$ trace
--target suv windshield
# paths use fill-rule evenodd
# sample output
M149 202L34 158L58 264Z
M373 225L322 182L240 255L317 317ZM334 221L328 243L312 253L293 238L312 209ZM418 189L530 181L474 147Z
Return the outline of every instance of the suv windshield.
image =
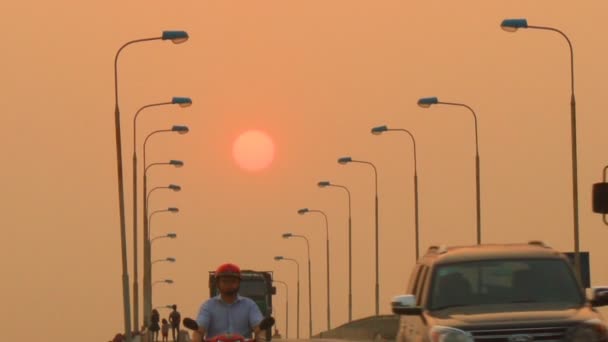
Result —
M581 305L584 299L571 269L565 260L558 259L520 259L516 260L489 260L446 264L437 266L434 271L432 279L432 287L428 306L430 310L437 310L452 307L488 304L527 303L560 303L570 305Z

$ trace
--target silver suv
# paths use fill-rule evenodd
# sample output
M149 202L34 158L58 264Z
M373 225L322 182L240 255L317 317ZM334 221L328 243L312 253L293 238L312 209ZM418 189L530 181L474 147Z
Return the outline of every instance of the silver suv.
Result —
M465 342L479 341L494 342L570 341L583 342L608 341L607 327L602 317L594 307L608 305L608 287L593 288L592 298L587 299L566 256L537 241L527 244L480 245L459 247L431 247L419 261L412 272L406 294L394 297L392 303L393 313L401 315L396 341Z

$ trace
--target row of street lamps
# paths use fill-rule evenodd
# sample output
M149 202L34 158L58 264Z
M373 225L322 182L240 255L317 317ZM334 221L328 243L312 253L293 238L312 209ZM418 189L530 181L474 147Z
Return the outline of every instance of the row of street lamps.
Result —
M118 58L123 49L131 44L156 40L169 40L176 44L182 43L188 40L189 36L186 31L163 31L161 36L133 40L126 43L119 48L116 54L114 62L115 115L115 128L117 159L118 196L120 223L122 280L125 336L127 341L131 341L131 331L129 287L127 260L126 231L122 153L121 121L119 103L118 78ZM171 233L151 238L149 230L152 215L161 212L178 212L177 208L170 208L166 210L154 211L148 218L148 203L150 195L154 190L166 188L177 192L182 188L176 185L170 185L166 187L156 187L147 193L147 172L150 167L160 165L170 165L176 167L183 167L183 162L174 160L164 163L156 163L146 164L146 145L150 137L155 134L165 132L175 132L184 134L188 132L188 127L175 125L169 129L157 130L147 135L143 144L143 164L144 168L143 185L143 216L144 220L143 235L144 253L143 251L144 278L143 291L144 325L148 326L150 313L152 309L151 298L153 284L161 283L174 283L170 278L152 283L151 278L151 241L162 238L175 238L177 234ZM137 235L139 235L137 223L138 213L137 185L138 181L137 172L138 167L137 158L137 119L142 111L147 108L173 104L183 107L189 107L192 103L191 99L186 97L173 97L171 101L155 103L143 106L135 114L133 121L133 267L134 274L133 289L133 324L136 329L139 325L139 300ZM168 258L164 260L174 262L175 258Z
M526 19L506 19L500 24L503 29L510 32L525 28L547 30L557 32L565 38L570 49L571 85L571 99L570 103L571 121L572 180L573 196L574 252L575 269L578 277L581 277L580 262L579 239L578 198L576 128L576 108L574 92L574 76L572 44L566 35L559 30L549 27L528 25ZM482 239L481 233L480 162L479 152L478 121L477 114L469 105L462 103L441 101L436 97L424 97L417 101L418 107L427 108L433 105L445 105L463 107L469 110L473 116L475 139L476 220L476 243L481 245ZM378 221L378 179L377 168L372 162L354 159L349 156L338 158L338 163L343 165L351 163L368 164L372 169L374 174L375 196L375 315L379 315L379 253L378 236L379 232ZM414 136L409 130L402 128L390 128L384 125L372 128L371 133L377 135L392 131L399 131L408 134L412 141L414 165L414 193L415 215L415 251L416 261L420 256L420 240L417 163L416 158L416 144ZM351 247L352 239L351 202L349 189L343 185L333 184L328 181L320 181L317 185L322 188L333 186L346 190L348 197L349 216L348 221L348 310L348 321L352 321L352 251ZM317 209L313 210L305 208L298 210L299 214L314 212L324 215L326 225L327 291L327 327L331 330L330 317L330 297L329 232L327 215L322 211ZM306 240L308 248L309 278L309 332L312 337L312 305L310 284L311 280L310 263L310 248L308 244L308 240L305 236L285 233L283 238L302 238ZM298 271L298 335L299 339L299 269ZM293 259L277 256L275 260L291 260L297 262Z

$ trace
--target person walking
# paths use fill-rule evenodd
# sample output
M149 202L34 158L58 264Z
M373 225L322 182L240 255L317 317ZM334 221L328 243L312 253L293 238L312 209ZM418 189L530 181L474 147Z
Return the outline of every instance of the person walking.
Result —
M177 307L174 303L172 306L173 311L170 313L169 320L171 326L173 341L176 342L179 335L179 331L180 325L181 316L179 312L177 311Z
M154 342L158 342L158 338L160 327L160 323L159 325L160 320L160 316L158 310L154 309L153 308L151 318L151 323L150 330L153 334L153 340Z
M168 342L168 334L170 326L167 320L168 319L163 318L161 327L162 339L163 342Z

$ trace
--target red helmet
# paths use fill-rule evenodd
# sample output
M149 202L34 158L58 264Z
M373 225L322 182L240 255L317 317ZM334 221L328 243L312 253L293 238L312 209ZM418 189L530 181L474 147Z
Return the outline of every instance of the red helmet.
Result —
M241 273L240 269L237 265L230 263L226 263L219 266L216 271L215 274L216 279L218 279L223 276L229 276L236 277L240 279L241 277Z

